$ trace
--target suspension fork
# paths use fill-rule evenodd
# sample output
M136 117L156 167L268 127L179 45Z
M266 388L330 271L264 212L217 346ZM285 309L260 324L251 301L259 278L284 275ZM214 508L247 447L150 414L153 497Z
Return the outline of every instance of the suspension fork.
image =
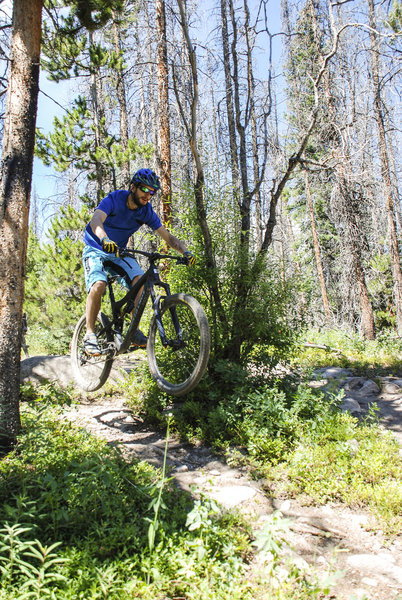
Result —
M166 295L160 295L156 296L154 289L151 286L151 293L153 309L159 334L161 339L162 345L165 347L172 345L172 340L168 340L164 329L162 321L161 308L161 303L163 299L171 295L170 292L170 288L168 284L162 282L158 282L158 285L164 288ZM169 309L174 327L177 335L177 339L181 344L182 340L182 330L178 318L176 309L177 308L173 307Z

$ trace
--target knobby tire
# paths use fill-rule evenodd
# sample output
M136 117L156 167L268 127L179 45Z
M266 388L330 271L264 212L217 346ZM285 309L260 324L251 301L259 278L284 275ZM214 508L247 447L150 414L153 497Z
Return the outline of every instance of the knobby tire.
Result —
M210 331L206 315L201 305L192 297L186 294L181 293L166 297L163 301L161 307L162 322L168 339L173 339L177 338L170 311L173 307L177 312L178 317L183 333L185 347L175 350L170 347L164 348L161 342L157 325L157 318L155 314L151 319L148 338L147 351L148 364L152 376L159 388L170 395L181 396L191 391L197 385L205 371L208 362L210 350Z
M99 356L89 358L85 356L83 348L83 339L86 332L86 320L84 314L77 323L72 339L71 350L71 358L74 377L79 387L85 391L90 392L94 391L102 387L108 378L113 364L113 356L106 354ZM105 348L109 342L113 341L113 336L111 332L104 332L101 337L98 332L107 324L108 319L102 312L97 316L96 323L96 330L99 346Z

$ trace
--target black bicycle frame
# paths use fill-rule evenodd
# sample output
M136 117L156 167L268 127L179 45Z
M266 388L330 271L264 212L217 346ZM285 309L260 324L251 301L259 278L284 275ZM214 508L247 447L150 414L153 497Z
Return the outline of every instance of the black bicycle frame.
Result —
M162 299L171 295L170 286L166 283L161 281L158 270L154 262L151 259L151 265L147 270L122 299L116 302L115 299L112 285L113 277L108 277L108 285L112 311L112 320L107 327L112 329L114 335L117 353L120 354L125 352L130 347L132 336L138 328L144 310L149 297L151 296L153 309L156 319L157 326L161 341L165 347L169 345L179 347L182 345L182 332L175 308L171 308L170 310L177 337L175 344L167 339L162 323L160 306ZM118 336L121 336L124 316L132 311L134 307L134 301L142 286L144 288L139 300L127 332L124 339L119 340ZM154 288L156 286L162 287L166 294L156 296Z

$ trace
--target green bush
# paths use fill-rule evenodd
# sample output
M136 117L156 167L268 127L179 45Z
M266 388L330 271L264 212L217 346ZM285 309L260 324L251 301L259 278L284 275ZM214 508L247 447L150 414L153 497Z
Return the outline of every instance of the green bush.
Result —
M89 218L89 210L84 207L80 212L70 207L64 207L58 216L53 219L49 233L51 242L41 244L34 234L30 232L27 257L27 278L25 290L24 309L27 315L28 325L27 343L31 354L67 354L76 322L84 311L86 295L82 259L82 233Z
M237 597L252 598L241 580L245 565L242 558L249 550L249 540L243 524L237 517L225 515L205 500L197 502L176 490L166 481L162 490L159 476L151 466L137 461L127 462L115 448L66 422L60 409L34 400L32 389L24 388L23 429L14 452L0 462L0 572L1 588L6 594L7 599L36 597L65 599L70 598L93 598L128 599L134 596L157 599L162 592L196 598L194 589L200 591L199 598L207 598L203 580L207 579L219 598ZM161 491L161 500L154 546L150 554L149 535L149 522L153 520L155 499Z

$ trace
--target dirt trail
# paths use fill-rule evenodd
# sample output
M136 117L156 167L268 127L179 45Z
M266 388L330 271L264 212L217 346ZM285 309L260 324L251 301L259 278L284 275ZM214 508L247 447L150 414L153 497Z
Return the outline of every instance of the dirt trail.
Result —
M341 505L329 504L320 507L305 506L296 499L274 499L267 496L258 482L252 481L243 470L230 467L212 453L210 449L202 445L196 447L181 443L172 437L169 442L167 460L171 474L180 488L189 491L195 486L228 509L236 507L247 515L256 531L262 528L274 510L280 510L283 516L290 519L290 528L285 537L289 545L286 551L299 565L319 573L322 577L335 566L341 575L334 589L334 597L338 600L402 600L402 535L387 541L382 532L373 530L371 517L367 512L348 509ZM133 455L158 467L162 465L165 443L164 434L150 429L128 409L123 398L80 403L66 412L67 417L111 443L118 443L128 457ZM373 401L378 404L384 428L391 429L402 446L402 379L390 377L374 381L368 378L354 377L352 373L341 369L318 370L313 386L325 389L342 385L345 391L344 408L357 415L368 410ZM35 374L33 365L25 365L25 377L43 378L47 360L35 361L40 365L41 375ZM61 380L61 366L65 367L67 380L69 366L60 359L57 365L48 360L47 373L56 370ZM262 556L257 556L251 567L253 575L263 566Z

